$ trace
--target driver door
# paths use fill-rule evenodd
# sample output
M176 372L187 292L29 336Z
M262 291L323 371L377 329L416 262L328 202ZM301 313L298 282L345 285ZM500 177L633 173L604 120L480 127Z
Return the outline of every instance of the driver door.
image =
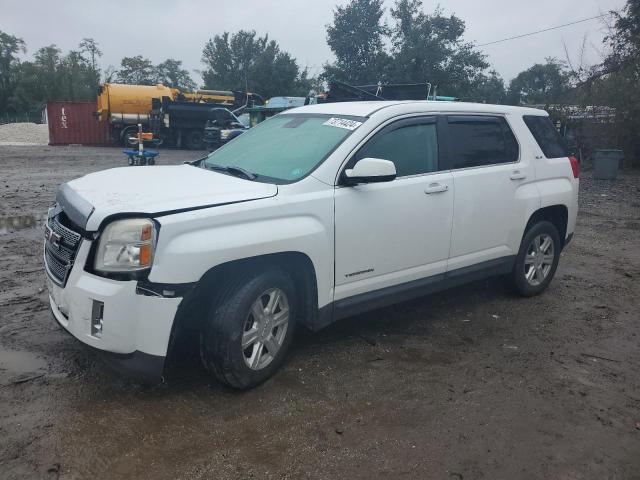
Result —
M454 195L452 174L447 171L440 171L436 116L402 119L385 126L366 142L349 161L345 168L352 168L359 159L370 157L394 161L398 178L392 181L337 187L335 193L335 285L334 300L338 301L367 292L384 294L394 289L399 291L415 286L415 282L429 277L429 281L442 280L446 271L450 245Z

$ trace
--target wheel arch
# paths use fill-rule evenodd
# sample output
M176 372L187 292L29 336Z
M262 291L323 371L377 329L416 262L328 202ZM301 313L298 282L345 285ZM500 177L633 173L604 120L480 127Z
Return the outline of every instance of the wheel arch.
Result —
M563 248L566 242L566 238L568 222L568 209L566 205L562 204L557 204L555 205L545 206L532 213L526 225L523 233L523 237L532 226L541 221L548 221L556 226L558 230L561 242Z
M301 252L293 251L266 254L230 261L215 266L206 271L195 285L183 299L176 314L171 330L168 348L168 356L170 361L177 356L177 352L185 348L185 352L194 350L202 320L207 314L211 303L215 301L216 287L221 282L227 282L232 278L273 267L283 269L292 277L295 284L301 294L296 306L301 313L297 323L310 329L315 329L318 319L318 291L315 266L309 256Z

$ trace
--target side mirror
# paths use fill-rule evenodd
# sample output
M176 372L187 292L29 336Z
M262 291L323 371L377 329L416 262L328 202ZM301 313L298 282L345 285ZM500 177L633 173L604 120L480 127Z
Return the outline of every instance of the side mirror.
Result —
M343 179L345 184L350 185L354 185L364 183L373 183L393 181L396 177L396 170L395 165L392 161L374 158L363 158L356 163L352 169L345 170Z

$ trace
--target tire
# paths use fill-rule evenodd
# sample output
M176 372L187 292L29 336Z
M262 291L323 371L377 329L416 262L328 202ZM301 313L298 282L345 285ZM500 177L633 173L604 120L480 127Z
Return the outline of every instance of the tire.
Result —
M561 241L557 228L551 222L542 221L535 224L526 231L523 237L519 251L516 257L514 266L508 280L517 294L526 297L538 295L546 289L552 280L558 265L561 249Z
M138 141L136 136L138 132L138 127L132 125L124 128L122 132L122 144L126 147L138 147Z
M186 145L189 150L200 150L204 149L204 132L197 130L192 130L187 134L186 141Z
M229 283L217 296L212 303L205 326L200 335L200 355L204 368L220 382L237 389L247 389L257 386L272 376L283 363L292 341L296 322L296 310L297 302L295 286L290 276L281 270L271 269L257 274L242 277ZM269 313L270 302L274 302L273 312ZM275 356L269 350L270 346L276 351ZM286 324L282 323L284 316L288 316ZM260 305L264 308L260 315ZM280 301L275 301L279 294ZM286 310L289 315L282 315ZM243 350L243 341L246 346Z

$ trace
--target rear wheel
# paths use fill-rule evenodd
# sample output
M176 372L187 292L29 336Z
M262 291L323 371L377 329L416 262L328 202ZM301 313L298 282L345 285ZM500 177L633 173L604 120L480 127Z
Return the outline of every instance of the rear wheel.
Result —
M512 285L517 293L523 296L534 296L545 290L552 280L558 265L561 248L560 236L556 227L551 222L541 221L532 226L524 235L521 244L510 279Z
M204 132L197 130L193 130L188 133L186 139L186 145L189 150L200 150L204 149Z
M294 284L288 274L279 270L271 269L264 272L233 281L219 294L212 307L207 319L207 323L200 336L200 347L201 357L204 367L220 381L234 388L245 389L259 385L275 373L284 360L291 343L294 331L296 315L296 297Z

